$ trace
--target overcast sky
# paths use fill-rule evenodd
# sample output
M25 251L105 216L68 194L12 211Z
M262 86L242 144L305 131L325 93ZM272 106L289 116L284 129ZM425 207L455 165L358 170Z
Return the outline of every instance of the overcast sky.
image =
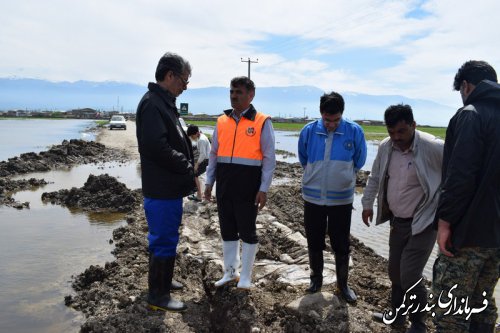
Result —
M500 50L498 17L500 13L500 0L441 0L419 1L337 0L237 1L215 0L208 1L172 0L157 1L103 0L90 1L70 0L0 0L0 77L36 78L54 81L117 81L144 84L154 80L154 72L159 58L165 51L174 51L189 60L193 68L190 87L226 86L232 77L247 74L247 65L240 58L259 61L251 66L251 76L257 86L313 85L328 91L399 95L430 100L455 107L460 105L459 93L452 91L452 81L458 67L468 59L486 60L500 71Z

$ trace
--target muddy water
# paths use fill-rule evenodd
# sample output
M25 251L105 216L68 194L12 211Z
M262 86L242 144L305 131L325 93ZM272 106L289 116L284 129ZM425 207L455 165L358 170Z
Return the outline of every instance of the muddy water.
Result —
M130 188L140 187L137 163L119 164L114 162L104 164L79 166L69 170L62 170L24 175L17 178L43 178L50 184L33 191L23 191L15 194L15 199L22 202L30 201L30 209L18 210L6 207L0 207L0 222L2 230L0 238L0 310L0 332L78 332L83 319L82 314L64 306L64 296L72 294L71 283L71 276L82 272L91 265L102 265L107 261L113 260L111 252L115 246L108 241L112 238L112 231L124 222L124 214L103 214L87 213L41 202L40 198L42 193L73 187L81 187L89 175L107 173L116 177Z

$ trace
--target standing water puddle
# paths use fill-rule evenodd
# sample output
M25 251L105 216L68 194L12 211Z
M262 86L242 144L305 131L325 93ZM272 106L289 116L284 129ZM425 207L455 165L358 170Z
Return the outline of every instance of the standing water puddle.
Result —
M91 265L101 265L115 258L110 253L115 245L109 242L112 237L112 231L124 222L125 215L120 213L107 214L86 212L41 202L41 193L83 186L89 174L97 175L107 173L125 184L131 189L140 188L140 178L137 163L108 163L78 166L71 169L29 174L16 177L16 179L43 178L50 184L31 191L21 191L14 195L15 200L22 202L30 201L30 209L19 210L8 207L0 207L0 225L2 229L0 247L0 332L78 332L83 321L82 314L69 308L64 305L64 296L72 294L71 283L71 276L79 274Z

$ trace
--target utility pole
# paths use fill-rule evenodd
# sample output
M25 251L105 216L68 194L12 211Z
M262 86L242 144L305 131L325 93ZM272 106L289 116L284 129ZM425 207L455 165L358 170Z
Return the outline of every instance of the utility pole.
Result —
M241 58L241 62L247 62L248 64L248 77L250 80L250 71L251 63L258 63L258 58L254 61L252 61L248 56L248 59L247 60L243 60L243 58Z

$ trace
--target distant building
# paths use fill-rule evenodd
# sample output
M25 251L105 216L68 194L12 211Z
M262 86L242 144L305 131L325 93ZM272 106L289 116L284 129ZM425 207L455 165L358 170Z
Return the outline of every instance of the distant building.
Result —
M93 109L89 108L85 108L83 109L76 109L65 112L66 117L84 119L93 119L100 118L100 113L97 111Z
M386 124L382 121L378 120L355 120L353 121L360 125L364 125L368 126L372 125L377 126L382 126Z
M23 110L10 110L5 113L4 112L5 116L10 117L31 117L31 112Z

